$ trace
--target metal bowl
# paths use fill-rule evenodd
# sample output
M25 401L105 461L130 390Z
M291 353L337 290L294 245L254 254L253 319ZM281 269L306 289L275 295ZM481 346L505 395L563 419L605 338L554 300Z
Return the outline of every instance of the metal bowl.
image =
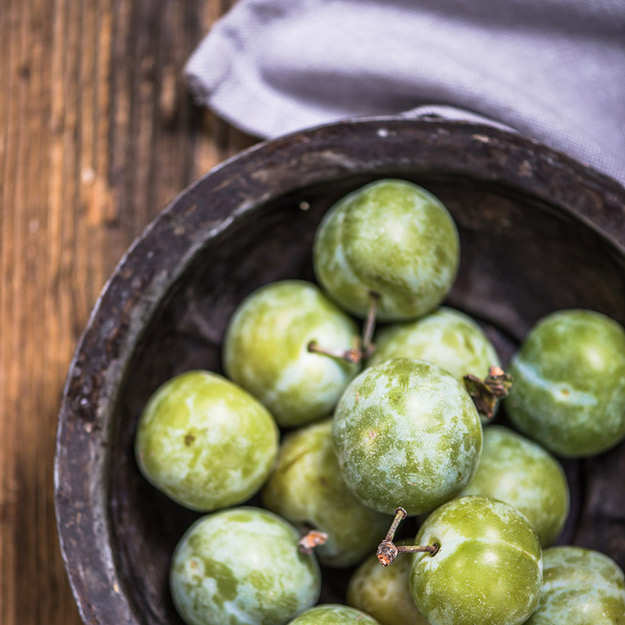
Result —
M138 417L148 396L170 376L195 367L221 371L220 346L228 318L243 297L261 284L289 277L312 279L311 245L315 229L326 209L343 194L375 178L398 177L417 182L439 196L449 208L460 230L462 257L459 275L448 302L481 320L506 360L534 322L555 309L581 307L599 310L625 325L625 189L612 180L523 136L470 123L399 119L395 117L359 120L330 125L267 142L242 153L207 174L174 200L144 232L121 262L98 300L69 371L59 419L55 471L57 521L65 564L83 620L104 625L181 623L169 596L167 579L170 556L177 541L197 515L170 502L140 476L133 455L133 437ZM625 444L591 460L566 462L574 506L561 541L599 549L625 565L625 492L620 485L625 471ZM338 592L348 572L333 575L328 597Z

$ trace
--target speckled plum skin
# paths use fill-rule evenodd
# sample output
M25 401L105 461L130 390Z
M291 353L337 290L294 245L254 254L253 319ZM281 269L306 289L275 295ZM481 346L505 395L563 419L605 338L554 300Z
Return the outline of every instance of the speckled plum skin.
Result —
M565 474L559 462L540 446L504 427L493 426L484 432L484 443L478 470L469 484L463 491L461 495L479 495L490 496L510 504L525 515L537 533L543 547L549 546L556 540L562 529L569 511L569 489Z
M248 393L220 375L206 371L195 370L178 375L161 386L151 397L141 415L135 440L135 453L140 470L150 483L181 505L197 511L209 511L243 502L260 489L273 469L278 453L279 435L276 423L264 406Z
M279 454L277 466L263 490L263 501L266 507L295 524L310 524L315 528L328 534L327 542L314 550L320 561L329 566L344 567L356 564L375 549L385 534L392 519L388 516L364 506L350 491L342 478L333 445L331 419L290 433L284 438Z
M414 555L410 577L411 590L418 608L432 625L522 625L538 605L542 581L542 553L537 535L525 517L512 506L494 499L480 496L470 496L456 499L442 506L430 515L421 528L416 538L416 544L425 545L439 544L440 550L433 556L427 553Z
M343 477L354 494L366 505L391 515L401 505L410 516L427 512L456 496L468 483L476 470L482 445L482 429L479 416L467 391L454 377L436 365L412 359L393 359L364 371L348 386L336 409L333 424L333 437Z
M261 287L242 302L233 315L227 330L224 346L224 368L228 376L260 400L270 411L281 426L290 427L302 425L324 417L330 414L346 386L359 371L359 366L339 359L307 351L309 343L316 340L322 348L344 350L352 348L359 331L355 322L326 297L316 285L301 280L285 280Z
M200 519L185 533L174 552L170 574L170 585L173 599L178 612L188 625L283 625L316 602L320 592L320 571L314 555L302 555L297 548L299 533L283 519L266 510L248 507L240 507L218 512Z
M465 374L473 374L483 379L488 374L490 366L501 366L500 360L494 347L479 325L468 316L461 312L447 307L442 307L419 320L387 326L378 333L375 339L376 350L367 365L372 366L393 358L404 357L422 360L438 365L450 373L462 383Z
M305 612L292 621L289 625L380 625L375 619L361 611L343 605L335 604L323 604L310 609Z
M511 420L521 431L563 457L590 457L613 447L625 437L625 330L616 322L601 314L585 310L566 310L554 313L544 318L532 329L510 364L509 370L514 379L512 390L505 402L506 410Z
M459 238L453 219L443 204L425 189L404 180L384 179L369 184L347 195L334 205L324 217L316 234L313 251L315 273L320 284L341 307L360 317L365 317L369 304L369 291L381 294L377 318L388 321L414 319L434 309L444 298L452 286L459 264Z
M447 307L441 307L435 311L418 320L388 326L380 331L375 338L376 350L368 362L369 367L393 358L404 357L419 359L438 365L450 373L464 385L463 377L470 373L482 379L488 375L490 366L501 366L500 360L494 347L479 325L464 313ZM489 424L492 419L482 418L483 424Z
M382 567L374 553L358 567L350 579L347 590L347 603L352 606L369 614L378 620L381 625L430 625L417 609L410 590L410 570L412 562L412 554L400 554L392 565L387 567ZM404 540L397 544L413 544L412 540L408 541Z
M547 549L544 553L544 578L542 595L538 607L526 625L625 625L625 580L623 572L613 560L603 554L596 551L575 547L566 546Z

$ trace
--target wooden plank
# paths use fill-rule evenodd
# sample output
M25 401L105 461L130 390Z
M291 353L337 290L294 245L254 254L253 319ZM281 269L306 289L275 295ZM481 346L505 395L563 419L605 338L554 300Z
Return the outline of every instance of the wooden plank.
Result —
M80 621L62 565L54 521L52 465L57 414L63 383L75 345L101 288L126 248L148 223L188 182L253 140L231 130L214 116L192 105L181 74L184 62L203 34L228 6L217 0L83 0L4 0L0 5L0 281L0 563L0 622L4 625L78 625Z

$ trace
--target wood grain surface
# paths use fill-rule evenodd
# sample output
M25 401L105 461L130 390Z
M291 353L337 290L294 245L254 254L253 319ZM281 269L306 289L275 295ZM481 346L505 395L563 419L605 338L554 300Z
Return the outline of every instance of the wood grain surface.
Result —
M181 75L183 64L204 33L233 2L219 0L1 0L0 5L0 624L77 625L81 622L67 582L58 547L53 504L53 451L58 409L66 372L78 339L101 287L132 241L169 201L195 178L225 158L254 143L206 111L192 105Z

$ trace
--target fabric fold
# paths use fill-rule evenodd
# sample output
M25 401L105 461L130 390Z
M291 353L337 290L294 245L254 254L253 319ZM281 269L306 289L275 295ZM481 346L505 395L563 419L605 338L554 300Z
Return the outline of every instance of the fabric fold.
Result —
M185 71L191 89L198 101L246 132L261 137L273 137L304 128L351 117L436 109L442 114L453 111L452 117L476 115L503 124L568 154L625 183L625 4L619 0L508 0L503 4L482 0L242 0L218 22L189 59Z

